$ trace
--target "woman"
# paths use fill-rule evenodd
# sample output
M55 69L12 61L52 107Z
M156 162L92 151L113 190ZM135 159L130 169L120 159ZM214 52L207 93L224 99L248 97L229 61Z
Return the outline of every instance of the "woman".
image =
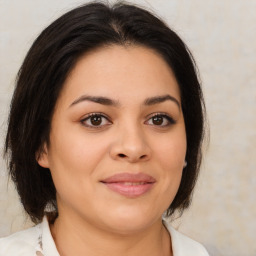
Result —
M120 3L111 7L101 3L92 3L77 8L65 14L54 22L41 33L30 49L19 72L10 112L8 131L6 139L6 152L9 156L9 169L25 210L37 226L0 240L0 255L64 255L163 255L167 256L208 255L203 246L179 233L162 219L163 215L170 216L177 212L181 213L189 206L193 189L197 178L201 159L201 148L204 126L204 107L203 98L191 55L182 40L161 21L150 13L135 6Z

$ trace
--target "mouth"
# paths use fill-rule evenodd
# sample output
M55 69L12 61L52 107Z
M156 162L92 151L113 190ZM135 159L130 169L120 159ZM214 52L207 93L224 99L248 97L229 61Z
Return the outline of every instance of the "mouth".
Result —
M106 187L114 192L115 192L126 197L133 198L141 196L151 190L154 185L156 181L152 176L142 173L135 174L127 173L119 173L121 174L116 174L101 181L101 183L105 185Z

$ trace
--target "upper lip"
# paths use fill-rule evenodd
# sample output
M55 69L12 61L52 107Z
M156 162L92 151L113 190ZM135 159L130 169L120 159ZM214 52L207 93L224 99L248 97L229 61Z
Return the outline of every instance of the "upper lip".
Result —
M101 180L101 182L106 183L114 183L131 182L136 182L153 183L157 181L151 176L147 174L143 173L136 173L138 174L130 173L120 173L113 175L103 180Z

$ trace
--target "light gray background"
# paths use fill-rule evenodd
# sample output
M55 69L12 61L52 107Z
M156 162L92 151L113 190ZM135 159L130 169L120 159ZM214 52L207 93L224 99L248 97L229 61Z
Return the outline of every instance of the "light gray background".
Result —
M158 0L138 1L134 1L150 8L164 18L186 42L192 51L198 64L201 75L206 102L211 133L209 146L206 152L198 185L196 189L192 206L183 216L174 223L179 230L204 244L214 256L256 256L256 250L255 236L256 230L256 177L255 173L256 169L256 60L256 0ZM64 12L86 1L64 0L0 0L0 145L2 150L6 127L8 109L13 89L16 74L26 53L33 41L43 28ZM22 212L17 195L11 183L7 186L6 166L1 157L0 164L0 236L6 235L31 225Z

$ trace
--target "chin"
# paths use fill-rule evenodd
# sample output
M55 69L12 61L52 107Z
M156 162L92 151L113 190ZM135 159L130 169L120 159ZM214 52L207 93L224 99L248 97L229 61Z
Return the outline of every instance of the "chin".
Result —
M119 214L115 214L115 215L111 214L111 216L104 216L107 217L107 222L109 223L105 223L115 232L121 234L126 235L138 232L140 232L145 229L149 227L159 220L161 220L162 216L161 214L155 215L153 215L153 214L149 216L148 212L146 213L143 211L138 209L137 211L133 211L129 210L119 212Z
M113 232L118 234L121 235L129 235L137 233L142 231L148 228L148 227L152 224L145 221L141 221L141 222L129 220L129 222L127 221L119 222L115 222L113 226L112 224L111 227L110 227Z

